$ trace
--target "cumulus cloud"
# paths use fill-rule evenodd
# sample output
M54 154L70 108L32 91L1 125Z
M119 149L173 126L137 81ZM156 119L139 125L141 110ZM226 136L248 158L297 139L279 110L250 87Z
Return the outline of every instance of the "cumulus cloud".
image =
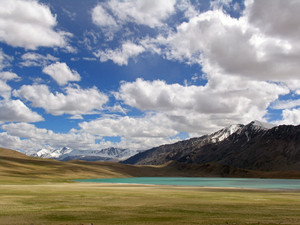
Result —
M299 15L300 9L300 5L299 1L295 0L288 0L290 1L283 0L273 1L271 0L259 1L247 1L246 15L247 15L249 22L259 29L264 33L270 36L277 37L281 39L288 40L293 40L299 42L300 34L300 19Z
M115 32L122 28L123 25L130 22L141 25L145 25L151 27L151 28L160 27L164 25L163 21L167 19L171 15L175 12L175 6L176 0L167 0L163 1L157 0L144 0L124 1L110 0L109 2L103 3L98 4L92 11L92 19L95 24L101 27L107 37L111 40L113 37Z
M129 138L121 137L121 141L117 143L106 141L100 136L91 134L80 130L80 131L73 129L66 133L58 133L42 128L37 128L35 125L26 123L9 123L1 126L1 129L7 131L0 133L0 146L13 149L30 151L31 150L38 150L44 148L53 149L67 146L71 148L80 150L95 149L101 149L111 147L128 148L132 150L143 150L162 144L166 144L173 143L179 140L179 138L155 137L150 138L146 137L139 137Z
M65 47L67 44L66 37L71 35L70 33L62 32L58 32L53 29L57 25L56 17L51 12L48 6L42 4L35 0L31 1L19 0L10 1L12 0L2 0L0 3L0 41L5 42L5 43L14 47L23 47L27 49L35 50L38 46L53 47L57 46L60 47Z
M180 24L167 35L159 35L155 38L145 38L138 43L147 51L161 55L170 60L175 60L191 64L199 64L206 75L208 84L204 87L190 86L185 87L178 84L166 85L164 81L155 81L151 82L140 80L131 83L127 82L122 83L119 91L115 95L118 100L123 100L124 103L142 110L153 110L162 111L180 126L182 131L196 130L192 125L197 124L196 118L202 121L207 119L212 126L228 125L237 122L246 122L254 118L264 120L269 106L273 101L272 107L277 109L292 108L298 106L298 100L288 102L278 101L274 102L279 96L288 94L292 91L299 95L300 86L299 82L300 66L298 62L300 58L299 37L299 21L300 5L299 1L247 1L244 14L239 18L232 18L223 8L230 7L230 1L220 1L212 6L212 10L202 13L192 14L187 21ZM281 16L275 18L277 14Z
M168 36L164 36L160 35L155 38L147 38L143 40L144 46L161 48L161 53L168 59L173 60L177 60L191 64L196 63L201 65L204 72L208 74L220 73L246 77L257 80L271 80L275 81L282 80L297 79L300 72L300 67L298 62L300 58L299 38L299 23L300 1L262 1L247 1L246 8L244 15L238 19L231 17L224 10L216 9L205 12L197 15L177 26L175 31L171 32ZM280 17L275 19L276 15L280 15Z
M167 84L162 80L148 81L138 79L134 82L123 82L120 87L119 91L114 93L117 100L121 100L127 105L137 108L144 111L158 111L163 112L168 117L170 126L175 130L189 132L200 132L204 128L201 124L204 120L208 121L206 130L220 128L232 124L247 122L254 118L259 119L263 119L271 102L275 101L281 95L289 93L289 89L283 85L262 81L254 81L232 76L227 76L226 79L221 79L222 75L211 78L205 86L184 86L177 84Z
M295 99L297 100L278 100L273 103L272 106L273 109L290 109L295 107L300 106L300 99Z
M15 136L8 135L7 132L4 132L0 133L0 143L1 147L17 150L27 150L25 149L31 150L35 150L40 149L44 146L38 144L37 142L28 139L24 140L21 140L19 137Z
M163 24L163 20L167 19L175 10L174 6L176 2L175 0L168 0L164 1L156 0L144 0L124 1L120 1L112 0L108 2L108 6L119 19L124 22L133 22L139 24L146 25L153 28L153 27L162 26Z
M284 109L282 112L282 119L274 121L272 121L272 123L280 125L285 124L289 125L290 124L295 125L299 125L300 123L300 110L299 108L296 108L292 109Z
M11 95L11 91L12 89L6 82L9 80L18 80L21 78L16 74L11 72L5 71L7 72L0 72L0 96L4 98L6 100L10 99Z
M39 107L45 109L47 113L54 115L60 115L64 114L79 115L95 113L103 109L102 107L108 100L108 96L101 92L95 87L87 89L81 89L79 86L75 85L64 88L64 93L51 93L47 85L23 85L20 89L13 92L14 96L19 97L27 101L31 102L31 107Z
M83 122L78 125L86 132L98 135L105 136L123 136L127 138L138 137L167 137L176 135L178 132L168 126L168 119L162 114L157 114L153 115L148 115L142 118L135 118L127 116L115 118L103 118L95 120L88 122Z
M42 116L41 116L35 112L31 111L22 101L18 100L2 100L4 101L0 101L0 123L9 122L37 122L42 121L44 120Z
M168 84L164 81L156 80L152 82L143 80L139 78L134 82L123 82L119 90L115 95L118 100L123 100L125 104L144 110L172 111L178 109L184 109L197 111L201 113L213 113L232 112L243 107L239 107L238 104L247 104L260 106L259 108L265 109L272 100L276 100L280 94L286 94L290 91L283 86L278 85L273 83L256 81L245 80L233 77L226 77L230 80L218 80L218 78L211 79L206 86L184 86L177 84Z
M70 147L74 149L88 149L97 147L101 147L101 145L96 145L95 141L98 137L85 133L75 132L72 130L67 133L56 133L50 130L39 128L32 124L24 123L12 123L8 124L1 125L1 129L7 131L0 134L0 146L7 146L10 148L24 150L37 150L43 148L57 148L61 147L66 146ZM13 140L17 143L12 144Z
M0 72L0 79L3 80L16 80L21 78L16 74L12 72L6 71L2 72Z
M270 80L275 81L297 79L300 72L300 66L298 62L300 58L299 23L300 1L286 1L282 0L274 1L252 1L248 0L245 5L246 9L240 18L233 18L223 10L223 6L228 6L230 1L222 1L222 7L215 7L211 10L201 13L194 10L188 18L188 20L180 24L174 29L169 28L169 32L161 34L154 38L146 37L129 46L125 49L125 44L114 50L108 49L104 51L100 49L96 54L102 62L110 59L120 65L125 65L131 56L136 56L146 51L161 55L170 60L176 60L190 64L198 64L202 66L202 71L209 75L210 74L219 73L250 78L256 80ZM119 20L126 22L132 21L136 23L143 20L128 14L126 9L127 5L135 4L131 12L139 8L139 2L122 2L116 7L117 1L109 1L105 7L111 11L115 18L110 17L114 23ZM168 13L172 13L173 2L168 2L168 7L164 8L158 3L153 3L153 5L166 9L163 14L167 19ZM192 8L186 3L177 7L183 10ZM162 17L153 17L161 22L153 22L153 26L161 23ZM101 9L105 10L104 6L100 4ZM143 13L145 19L148 13ZM220 1L215 3L220 6ZM146 5L147 1L141 1ZM101 23L105 24L104 18ZM149 12L152 12L149 6Z
M93 54L97 57L99 57L101 62L104 62L108 60L112 60L115 63L119 65L127 65L128 63L129 58L135 57L136 56L145 51L144 47L136 44L129 41L123 43L121 47L114 50L108 49L104 50L106 51L99 50Z
M134 150L145 150L158 146L167 144L171 144L177 142L181 140L179 137L170 138L166 137L162 137L152 138L144 137L126 138L122 137L120 142L119 143L115 143L115 146L119 148L126 148Z
M60 86L68 84L69 81L80 81L81 79L80 75L74 70L72 70L64 63L57 62L55 63L45 67L43 70L43 73L45 73L52 77Z
M58 58L53 56L49 54L48 54L45 56L42 55L37 53L31 52L27 53L26 53L23 55L21 57L23 61L23 62L20 63L21 66L29 67L32 66L45 66L49 64L54 61L58 61L60 59Z
M6 81L0 80L0 96L4 98L5 99L10 99L11 95L11 92L12 88L5 82Z
M10 72L6 71L4 72L0 72L0 95L3 99L0 98L0 125L1 123L10 122L35 122L42 121L44 120L42 116L41 116L35 112L31 111L22 101L18 100L12 100L11 98L11 94L12 88L5 82L12 80L18 81L20 78L17 74Z

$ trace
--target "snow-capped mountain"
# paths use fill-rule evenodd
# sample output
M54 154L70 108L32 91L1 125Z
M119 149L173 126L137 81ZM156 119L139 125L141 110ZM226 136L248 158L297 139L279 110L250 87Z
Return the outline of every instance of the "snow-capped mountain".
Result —
M300 126L285 125L277 126L257 121L253 121L246 125L234 125L220 130L212 134L175 143L161 146L150 149L135 155L122 162L122 163L140 165L160 165L172 160L182 163L189 164L203 164L213 162L220 164L246 169L267 171L300 170Z
M75 159L78 159L88 161L108 161L112 160L116 161L120 160L124 160L138 153L138 152L128 149L113 148L113 147L100 150L74 150L70 148L66 147L63 147L63 148L51 150L46 149L42 149L36 152L25 152L25 154L36 157L45 158L50 158L59 160L64 161Z
M38 157L43 158L58 158L65 154L68 154L72 152L73 150L67 147L64 147L60 149L51 149L53 150L46 149L42 149L36 152L34 151L26 152L24 153L30 156Z

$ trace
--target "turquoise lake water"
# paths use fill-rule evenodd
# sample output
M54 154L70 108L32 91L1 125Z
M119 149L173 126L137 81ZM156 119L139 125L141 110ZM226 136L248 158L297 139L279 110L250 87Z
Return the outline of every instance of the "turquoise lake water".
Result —
M98 179L94 179L74 180L80 182L106 183L138 184L161 185L193 186L204 187L222 187L245 188L273 189L295 189L300 190L300 180L296 179L265 179L243 178L214 178L192 177L137 177L133 178L120 178Z

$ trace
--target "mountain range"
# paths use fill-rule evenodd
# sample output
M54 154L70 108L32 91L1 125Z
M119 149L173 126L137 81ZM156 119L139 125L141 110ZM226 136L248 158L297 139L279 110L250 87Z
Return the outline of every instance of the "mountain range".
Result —
M117 162L121 161L123 164L144 165L162 165L171 161L186 165L194 164L201 165L209 163L215 163L226 166L247 170L275 172L276 171L300 171L300 126L286 125L277 126L270 124L257 121L253 121L246 125L239 124L230 126L208 135L205 135L174 143L155 147L145 151L136 151L128 149L113 148L113 147L100 150L74 150L67 147L53 150L42 149L34 152L25 152L27 155L36 157L56 159L62 161L74 160L93 161L112 161Z
M197 164L216 163L243 169L261 171L300 171L300 126L286 125L277 126L257 121L253 121L246 125L239 124L228 127L209 135L205 135L200 137L178 142L173 144L159 146L137 154L122 162L126 164L143 165L161 165L169 161L175 161L184 164Z
M42 149L38 151L33 151L25 152L26 155L35 157L55 159L62 161L74 160L93 161L117 161L126 159L137 153L137 152L129 149L113 148L113 147L100 150L75 150L67 147L63 147L63 148L51 150L47 149Z
M10 184L31 183L66 181L77 179L98 178L129 177L219 177L252 178L271 178L300 179L300 171L285 171L271 172L247 170L219 164L215 163L207 163L202 165L190 164L185 164L174 161L170 161L162 165L156 166L150 165L138 166L104 161L91 162L80 160L60 161L52 159L35 157L28 156L17 151L6 149L0 147L0 184Z

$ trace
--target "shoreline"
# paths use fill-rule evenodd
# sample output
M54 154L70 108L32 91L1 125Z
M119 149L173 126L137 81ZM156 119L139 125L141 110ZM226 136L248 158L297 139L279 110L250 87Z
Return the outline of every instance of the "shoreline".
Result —
M190 184L189 180L179 181L178 185L173 179L173 177L167 178L164 179L170 179L170 182L161 181L157 181L153 182L152 178L156 179L156 177L141 177L141 180L133 180L135 179L139 179L139 177L132 178L121 178L99 179L94 179L72 180L79 183L99 184L122 185L148 186L159 186L174 187L197 188L222 189L231 189L235 190L239 189L244 190L256 190L279 191L293 191L300 192L300 186L297 179L287 179L290 183L287 185L279 182L277 183L273 181L281 180L283 179L272 179L273 183L269 183L270 179L254 179L242 178L239 181L238 178L234 178L234 181L227 178L212 178L210 181L210 178L199 179L198 183L193 180ZM219 184L224 181L226 185ZM291 182L291 181L298 182L295 184ZM175 179L179 179L183 177L179 177ZM249 181L253 181L253 183L249 183ZM187 182L185 184L179 182ZM128 179L128 182L125 181ZM260 183L258 182L263 181ZM122 181L119 180L122 179Z
M215 187L195 186L173 185L150 184L143 184L121 183L106 183L86 182L76 182L72 183L57 183L41 184L37 184L33 186L55 186L59 187L64 186L76 186L85 188L93 188L97 187L102 188L113 188L118 189L127 188L131 189L132 188L142 188L165 189L184 190L207 191L215 191L220 192L224 191L225 192L229 191L250 192L272 192L277 193L284 192L299 193L300 191L299 189L282 189L256 188L252 188L230 187ZM19 185L5 185L6 186L21 186ZM25 184L24 186L29 186ZM1 185L0 186L5 186Z

